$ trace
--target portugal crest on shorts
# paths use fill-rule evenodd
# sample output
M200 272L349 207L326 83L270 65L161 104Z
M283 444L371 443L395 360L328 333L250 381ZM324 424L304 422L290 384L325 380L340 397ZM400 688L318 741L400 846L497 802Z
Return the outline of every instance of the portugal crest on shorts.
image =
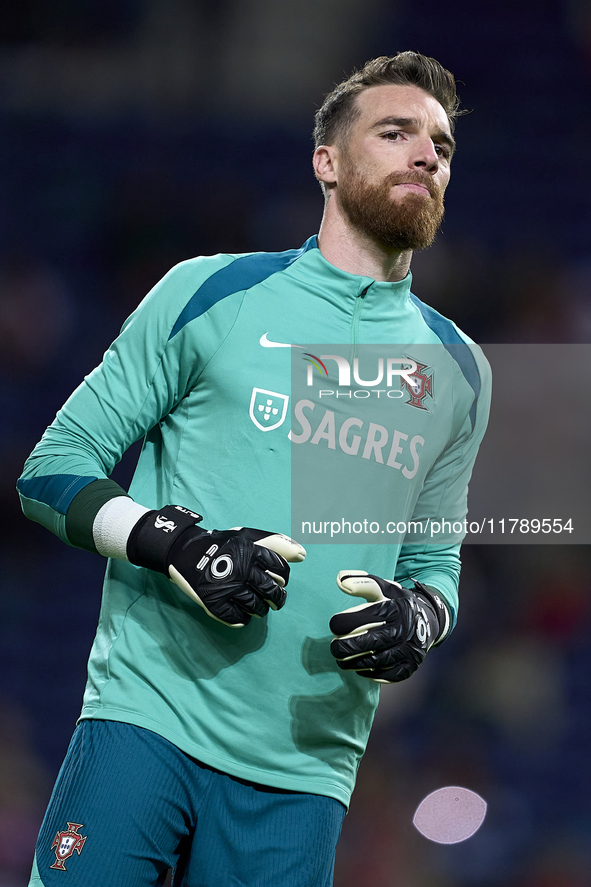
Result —
M433 373L427 375L424 371L429 369L428 365L422 364L415 360L417 368L416 371L405 378L401 377L401 387L406 388L410 394L410 398L405 402L410 405L423 410L429 411L424 402L427 395L433 398Z
M56 861L49 868L66 871L65 862L76 851L79 856L88 836L81 836L78 831L83 825L70 822L67 822L67 830L57 833L50 849L55 850Z
M286 416L289 397L279 393L255 387L253 389L250 403L249 414L255 425L262 431L268 431L279 427L284 421Z

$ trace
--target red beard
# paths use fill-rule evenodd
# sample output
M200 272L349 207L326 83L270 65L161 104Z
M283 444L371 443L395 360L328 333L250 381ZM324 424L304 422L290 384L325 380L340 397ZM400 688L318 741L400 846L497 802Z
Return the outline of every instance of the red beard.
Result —
M346 175L340 180L338 192L341 204L350 222L360 231L388 248L403 250L420 250L432 245L443 218L444 212L443 192L431 177L419 172L391 173L380 184L373 184L364 179L357 170L345 167ZM409 192L401 199L395 200L389 195L393 186L405 182L421 184L427 188L430 196Z

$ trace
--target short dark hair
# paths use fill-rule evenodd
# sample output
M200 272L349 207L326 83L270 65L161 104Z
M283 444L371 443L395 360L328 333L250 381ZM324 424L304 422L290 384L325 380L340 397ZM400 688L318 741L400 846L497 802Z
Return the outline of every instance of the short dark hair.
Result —
M360 113L355 103L357 96L370 87L384 85L416 85L432 95L444 108L453 131L456 117L466 112L459 109L460 101L456 91L456 83L453 75L434 59L412 51L404 51L392 56L382 56L368 61L365 65L335 87L327 96L315 116L314 138L315 148L324 144L332 144L345 140L352 125Z

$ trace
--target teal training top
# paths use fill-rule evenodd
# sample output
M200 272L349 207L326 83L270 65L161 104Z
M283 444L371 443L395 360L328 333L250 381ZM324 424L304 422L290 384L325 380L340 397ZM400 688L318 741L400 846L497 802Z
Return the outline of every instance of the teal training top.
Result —
M149 509L177 503L203 514L206 529L252 526L299 537L290 526L290 458L304 423L295 423L293 444L288 437L290 416L264 421L266 400L253 409L255 389L290 398L290 347L264 347L266 343L418 343L442 345L439 360L448 383L429 398L429 409L402 408L398 425L402 471L382 466L395 520L407 521L414 516L465 519L467 484L487 419L490 390L489 367L481 353L453 324L410 294L411 276L391 284L347 273L325 261L313 236L301 249L278 253L200 257L178 264L159 282L130 317L103 360L70 397L29 458L18 486L25 514L56 532L65 542L93 550L91 524L102 503L124 491L107 478L127 448L140 437L145 440L128 495ZM379 684L339 669L329 650L331 615L357 603L340 592L334 579L340 569L362 569L386 578L416 578L440 591L455 622L461 533L434 545L407 538L402 544L310 545L304 563L292 565L286 607L237 630L216 622L163 575L115 559L108 562L97 635L91 652L81 717L124 721L159 733L191 756L234 776L275 787L330 796L347 805L378 701ZM425 443L411 453L403 447L420 434ZM327 435L319 435L316 446L331 446Z

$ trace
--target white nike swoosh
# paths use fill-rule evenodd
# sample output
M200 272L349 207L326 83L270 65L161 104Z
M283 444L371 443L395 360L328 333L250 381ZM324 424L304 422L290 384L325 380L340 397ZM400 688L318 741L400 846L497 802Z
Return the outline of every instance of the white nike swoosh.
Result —
M261 337L259 341L261 346L266 347L273 347L290 348L294 347L303 349L306 346L297 345L293 345L288 343L284 343L276 342L272 341L267 338L268 333L264 333Z

